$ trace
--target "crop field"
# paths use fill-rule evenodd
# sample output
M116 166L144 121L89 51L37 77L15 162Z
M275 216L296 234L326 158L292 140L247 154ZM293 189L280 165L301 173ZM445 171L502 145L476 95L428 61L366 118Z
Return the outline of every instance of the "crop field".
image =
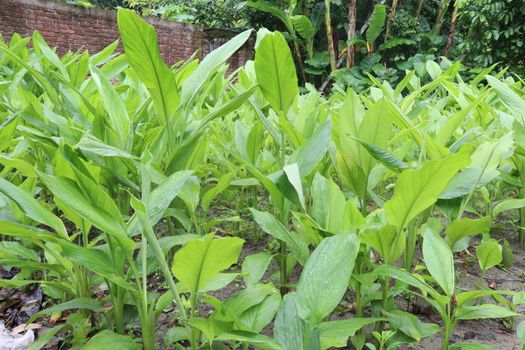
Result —
M368 75L373 86L358 92L335 85L330 93L322 93L310 84L299 85L293 56L283 33L246 30L200 60L193 58L170 67L161 59L155 29L133 11L120 8L117 19L124 53L117 53L118 41L96 54L77 52L59 57L38 32L28 39L15 34L7 44L0 40L0 316L7 329L34 333L35 339L20 349L192 349L220 350L429 349L525 349L525 341L525 151L525 81L494 66L473 71L449 59L429 60L416 70L407 70L396 86ZM227 60L249 40L255 40L255 58L231 73Z

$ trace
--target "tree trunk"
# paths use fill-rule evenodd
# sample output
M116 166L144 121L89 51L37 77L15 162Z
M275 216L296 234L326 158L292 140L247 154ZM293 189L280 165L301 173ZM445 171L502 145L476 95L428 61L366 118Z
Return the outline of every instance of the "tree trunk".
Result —
M392 4L388 17L386 28L385 37L385 41L387 41L390 37L392 26L394 22L395 18L395 15L398 3L398 0L393 0L392 3Z
M348 16L348 25L347 40L349 41L355 38L356 16L356 6L357 0L350 0ZM351 68L354 64L354 43L349 43L347 49L347 68Z
M415 15L416 19L419 19L422 8L424 1L425 0L418 0L418 5L416 10L416 14Z
M455 4L454 9L452 15L451 24L444 52L444 56L448 58L449 55L452 47L455 33L456 29L457 20L459 16L458 15L458 6L456 5Z
M440 35L443 22L445 14L447 10L449 3L450 0L441 0L440 4L439 5L435 23L433 29L434 35Z
M331 71L335 71L336 69L336 62L333 38L331 20L330 7L330 1L332 0L325 0L325 20L327 39L327 43L330 60L330 63Z
M297 42L293 42L294 50L297 60L301 77L303 84L307 83L306 79L303 62L301 53L299 45Z

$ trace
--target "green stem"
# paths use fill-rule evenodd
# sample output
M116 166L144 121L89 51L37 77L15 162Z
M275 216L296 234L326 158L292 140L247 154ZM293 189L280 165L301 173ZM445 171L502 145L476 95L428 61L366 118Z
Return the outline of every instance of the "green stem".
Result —
M363 193L363 198L361 198L360 204L361 206L360 211L361 209L361 213L365 218L367 214L366 199L366 189L364 195Z
M151 247L154 252L154 254L158 261L161 270L170 290L172 293L178 308L181 320L186 321L187 317L185 309L172 276L167 263L163 258L163 253L159 243L152 228L149 224L149 220L144 216L142 221L144 225L144 234Z
M404 266L407 271L411 271L414 258L415 254L415 249L417 240L416 221L414 218L409 224L407 230L407 240L405 253L404 260Z
M383 297L382 303L383 303L382 307L385 309L386 309L388 301L388 290L390 283L390 277L385 277L382 282L382 299Z
M195 292L190 294L190 304L191 306L190 315L192 319L195 315L195 314L197 307L197 293ZM198 340L197 342L198 335L198 331L194 329L192 329L191 334L191 339L190 341L192 350L196 350L198 347Z
M388 302L388 288L390 284L390 277L385 277L381 279L382 299L382 308L386 310ZM385 322L381 321L379 323L377 328L380 334L384 329L385 323Z
M113 312L114 319L116 332L120 334L124 334L125 330L124 322L123 309L124 304L123 301L123 293L122 295L123 289L113 284L114 293L111 293L112 296Z
M281 257L280 262L280 291L283 296L288 293L287 282L287 250L286 243L281 241L280 244L280 253Z
M168 230L169 236L174 236L175 234L175 227L173 223L172 218L168 216L166 219Z
M450 337L453 326L451 320L451 316L450 314L451 304L447 305L447 316L445 320L444 321L444 331L442 345L442 350L448 350L449 346Z
M521 244L525 243L525 208L520 208L520 221L519 240ZM521 190L521 198L525 198L525 182Z
M362 317L363 315L362 297L361 294L361 283L360 281L356 279L356 317ZM359 276L362 272L363 264L360 260L358 263L357 269Z
M280 264L280 291L283 296L288 292L287 283L288 285L287 266L287 247L285 242L281 241L280 244L280 257L281 255ZM280 210L280 221L283 226L287 227L288 223L288 214L285 209L285 200L284 196L281 196ZM284 132L281 132L280 159L280 166L282 170L285 165L286 150L285 137Z
M127 259L136 284L137 290L142 292L133 293L134 297L139 313L143 343L143 348L146 350L155 350L154 331L154 326L153 313L150 313L148 307L147 275L147 266L145 262L144 256L147 256L145 248L147 247L143 245L142 276L142 282L137 269L132 257L128 255ZM144 236L143 234L143 244L147 244Z

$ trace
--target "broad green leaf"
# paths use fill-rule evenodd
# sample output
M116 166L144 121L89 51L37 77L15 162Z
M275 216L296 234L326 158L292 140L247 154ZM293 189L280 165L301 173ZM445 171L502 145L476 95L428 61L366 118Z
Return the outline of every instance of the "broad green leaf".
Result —
M21 175L28 177L36 177L37 175L33 165L30 164L22 159L15 158L8 156L4 154L0 154L0 163L5 167L11 167L15 168L19 171ZM2 137L0 134L0 139Z
M499 98L510 108L519 113L523 114L525 110L525 99L517 94L506 84L505 84L496 78L487 74L485 77L489 83L494 89Z
M304 349L305 343L304 339L306 330L305 322L299 317L297 307L297 296L295 292L285 294L281 303L281 306L276 316L274 326L274 338L286 349Z
M119 138L119 146L124 150L129 150L128 141L132 133L130 120L126 108L123 98L121 98L112 85L99 69L92 65L90 68L92 78L93 78L98 88L101 100L106 111L111 121L112 128L117 134Z
M392 170L398 172L409 168L409 166L401 160L392 154L385 150L356 138L355 138L368 152L373 157L387 167Z
M261 252L256 254L247 256L244 260L242 264L242 269L243 277L247 286L252 286L258 283L263 276L267 269L270 263L273 256L265 252Z
M167 260L164 258L167 251L164 251L159 242L148 218L149 214L148 209L144 203L132 195L131 200L132 206L138 214L143 226L142 232L143 236L147 240L159 267L164 276L169 288L169 292L164 294L165 295L172 294L170 300L176 300L180 316L184 321L186 318L186 311L180 299L178 289L172 275ZM147 197L150 197L147 175L142 174L143 178L142 180L144 189L143 192L145 192ZM162 303L162 296L158 301L157 306ZM160 312L158 306L156 312ZM142 266L142 270L144 273L144 266ZM160 311L164 310L160 307ZM146 251L141 253L146 254Z
M39 32L35 31L32 36L32 39L35 50L39 54L44 56L51 64L57 68L60 73L64 78L69 79L69 75L67 71L59 57L52 48L50 48L46 42L43 37Z
M479 244L476 248L476 253L478 260L481 271L486 271L502 262L502 248L495 239L489 239Z
M460 350L493 350L495 349L491 346L483 344L478 343L462 342L458 342L460 343L455 343L450 345L449 348L451 350L459 349Z
M359 127L357 137L360 141L365 142L370 145L382 149L386 149L392 130L392 124L391 117L388 112L388 102L384 99L382 99L374 104L368 109ZM371 171L375 163L373 158L366 149L361 149L357 156L359 166L367 176Z
M456 295L457 306L460 307L472 300L477 299L488 296L494 296L499 294L506 295L504 294L512 295L516 292L501 290L484 289L486 290L475 290L463 292Z
M379 275L390 277L417 288L426 293L430 294L434 299L439 299L439 293L421 279L417 278L412 274L404 270L388 265L379 265L373 272Z
M512 247L508 240L504 239L502 247L502 258L501 267L505 269L509 269L512 267L514 260L513 254Z
M441 67L435 62L430 60L426 62L425 66L428 73L433 80L437 79L437 78L443 74Z
M199 330L211 343L217 335L223 334L232 331L233 322L227 322L219 320L212 318L192 317L188 322L190 326Z
M305 241L298 235L290 231L285 227L272 215L266 212L259 211L250 207L250 210L256 222L262 229L264 231L275 238L286 243L288 247L301 264L304 265L309 255L308 247Z
M454 293L455 283L454 262L452 252L444 240L438 234L428 227L427 228L424 233L423 248L423 255L427 270L428 270L433 278L450 298Z
M175 78L173 73L165 63L162 58L160 52L157 38L157 34L153 26L141 19L134 11L125 9L119 9L118 14L118 25L127 59L130 65L137 74L149 91L154 104L155 109L161 118L161 122L170 130L172 123L171 119L174 114L179 102L179 98Z
M525 291L520 291L522 292L518 292L512 296L512 303L515 305L525 305Z
M194 145L206 145L206 140L201 137L210 122L218 118L225 116L239 108L243 104L244 104L255 91L256 87L255 86L239 94L206 115L202 118L197 128L192 132L190 136L186 137L181 145L179 146L170 154L171 160L167 170L168 174L181 170L187 170L189 166L186 158L181 156L185 151L191 156L197 147ZM182 161L178 158L182 158Z
M85 196L75 182L68 178L57 176L51 176L40 173L39 176L51 192L74 212L88 221L109 235L114 236L120 243L124 249L129 251L135 249L135 244L127 236L125 229L120 223L122 219L120 216L116 218L110 213L99 207L92 204L90 199Z
M494 217L498 216L501 212L506 211L512 209L519 209L525 207L525 199L509 199L501 202L497 204L494 208L492 212L493 217Z
M233 317L236 325L236 329L254 332L260 332L272 320L279 308L281 300L279 292L272 284L259 284L255 286L250 286L242 290L232 298L223 303L222 308L223 312Z
M208 54L188 78L183 83L181 96L187 112L191 106L193 100L221 65L225 63L239 48L243 46L250 37L253 29L249 29L237 35L221 46Z
M228 274L220 272L236 263L244 241L236 237L216 238L211 234L199 239L191 240L175 254L172 269L173 274L180 282L184 289L193 293L203 292L221 289L233 280L236 274Z
M393 264L403 253L405 249L406 239L404 232L400 232L399 235L395 226L387 224L378 229L368 230L364 231L360 236L361 241L369 245L377 251L383 258L386 264Z
M331 179L327 179L318 173L317 173L313 179L311 191L312 202L312 215L318 225L328 232L335 234L342 232L344 229L344 222L343 218L345 214L346 199L343 193L336 184Z
M64 238L58 235L52 234L46 230L20 224L14 222L4 221L0 221L0 233L14 237L22 238L26 238L33 241L38 240L46 241L51 242L56 242Z
M16 241L10 241L4 240L6 241L0 241L0 255L5 254L3 257L16 258L20 258L37 262L41 261L40 260L40 255L34 250L27 247Z
M386 16L386 5L375 5L373 12L369 20L369 26L366 33L366 41L372 45L380 35L383 30L385 22Z
M136 159L136 157L129 153L125 151L107 144L95 138L91 135L82 137L76 146L82 151L88 153L86 154L93 153L105 157L116 157L126 159Z
M241 322L251 331L257 332L261 332L273 319L280 306L281 301L281 297L278 291L276 289L273 294L268 295L262 302L247 310L241 317Z
M64 241L59 241L59 244L62 249L62 255L83 266L119 286L132 291L135 289L126 281L123 271L119 271L114 265L109 256L101 250L86 248Z
M516 332L516 334L518 338L522 348L519 350L522 350L525 345L525 321L521 321L517 327Z
M462 168L468 165L469 160L468 156L461 154L457 154L438 160L427 161L420 169L415 170L411 169L403 171L397 179L394 194L390 200L385 203L385 211L388 222L396 226L401 230L414 218L420 213L432 205L437 201L438 197L452 177Z
M310 22L309 18L303 15L296 15L291 17L293 25L298 33L299 33L299 35L305 39L312 39L315 34L315 31L311 21Z
M511 155L513 146L512 132L507 134L495 140L484 142L471 154L471 163L469 167L455 176L445 188L439 197L444 199L457 197L472 193L476 188L489 182L499 175L498 167L501 161Z
M23 67L32 75L38 84L42 87L45 92L50 98L56 105L60 105L60 100L57 91L44 74L34 68L25 60L19 56L5 45L0 45L0 49L4 54Z
M255 123L249 131L247 135L246 146L246 154L247 158L254 164L256 163L260 153L261 147L263 146L265 137L264 132L264 127L263 123Z
M283 35L277 31L273 33L265 35L257 48L255 56L255 69L258 83L263 94L274 110L286 114L296 98L298 94L298 82L294 63L290 49Z
M229 187L231 182L235 176L235 172L231 172L223 175L218 181L216 185L204 193L201 200L201 205L203 209L203 212L207 212L210 205L215 197Z
M46 207L41 203L35 199L28 193L2 178L0 178L0 192L7 196L17 204L28 217L38 222L46 225L54 229L56 233L64 237L68 236L64 225L61 220L57 217Z
M0 265L8 267L14 267L18 268L22 270L47 270L54 271L64 275L65 271L61 265L44 263L37 262L17 259L10 259L0 258Z
M243 343L248 344L254 345L256 349L267 350L286 350L281 345L271 338L263 335L250 332L238 331L233 331L229 333L224 333L217 336L216 339L222 341L235 341Z
M357 331L370 324L372 324L384 320L381 318L370 317L366 318L354 318L339 320L322 322L319 326L319 336L322 350L332 348L332 347L343 348L347 346L349 337L353 337Z
M191 240L199 238L200 236L196 234L181 234L179 235L162 237L158 239L156 237L151 237L158 241L158 245L162 254L158 255L158 251L153 247L156 243L148 244L147 256L147 271L148 275L155 272L160 266L166 263L167 271L169 271L169 264L164 260L170 250L177 246L182 246ZM136 258L137 261L141 261L143 252L143 250L140 250ZM151 241L150 236L145 230L144 232L148 243ZM138 272L142 273L142 265L138 265ZM163 259L160 263L159 261L159 256ZM133 203L134 208L135 203Z
M138 350L142 349L142 346L134 341L134 339L130 336L117 334L111 331L107 330L103 330L94 336L84 345L83 344L82 350L97 350L107 348L112 348L126 350Z
M192 171L180 171L173 174L168 177L151 191L149 198L148 209L149 210L148 215L149 222L154 225L162 218L166 210L181 191L192 174ZM141 229L140 218L137 216L133 216L128 226L128 235L132 236L140 233Z
M450 139L454 133L461 125L467 117L471 111L479 105L483 101L484 101L489 93L488 90L473 101L469 104L467 108L463 108L457 113L449 118L446 123L443 127L439 132L435 139L436 142L444 146Z
M68 325L64 324L61 324L61 325L56 326L48 330L44 333L43 334L39 334L39 338L25 349L28 350L37 350L41 349L59 332Z
M257 1L248 1L248 6L252 7L264 12L269 13L275 16L281 20L286 26L289 26L287 14L285 12L275 5L269 2L263 0L259 0ZM259 37L259 32L258 35Z
M41 280L20 280L12 278L10 279L0 279L0 287L5 288L14 288L21 289L25 287L33 284L38 285L45 285L50 286L64 292L67 295L74 295L75 291L73 291L67 283L63 282L56 282Z
M1 124L0 125L0 152L4 151L9 145L13 139L14 133L15 133L19 117L18 119L17 115L6 120Z
M398 329L405 334L419 342L422 339L433 335L440 331L439 325L432 323L425 323L421 321L414 315L410 313L404 311L398 310L393 310L389 312L383 310L383 314L387 317L389 322L394 328Z
M291 163L293 164L286 165L283 169L285 175L289 182L293 187L297 195L300 204L304 211L306 210L306 206L303 192L302 181L299 167L298 167L297 163Z
M453 177L439 196L439 199L455 199L469 194L473 189L486 184L496 178L499 174L495 171L488 172L479 167L468 167Z
M31 322L39 317L45 315L49 315L56 312L62 312L67 310L78 309L84 309L89 310L95 312L104 312L103 303L95 299L84 297L70 300L53 306L40 311L32 316L28 322Z
M360 106L359 98L355 96L345 101L345 108L349 108L355 114L352 118L348 118L346 114L339 115L338 145L336 155L336 163L339 174L348 186L357 194L360 199L365 198L367 194L369 179L370 174L376 162L374 158L371 154L358 140L380 149L386 149L391 133L392 123L388 107L388 103L384 98L369 107L368 111L365 114Z
M328 150L332 138L330 137L332 129L330 121L325 121L315 132L307 142L291 154L287 160L287 164L297 163L299 167L301 176L305 177L309 175L321 161Z
M187 327L177 326L179 327L175 327L169 328L163 337L163 344L167 346L167 345L171 345L180 342L180 341L189 340L189 330Z
M448 239L448 244L450 248L454 251L456 251L454 245L460 240L471 235L480 234L487 234L490 229L490 217L483 217L478 219L464 218L454 221L446 228L446 232Z
M484 172L489 172L495 170L501 161L512 154L513 142L512 133L508 133L503 136L493 141L486 142L482 144L473 152L471 157L472 161L471 166L483 168Z
M356 257L359 250L359 241L356 235L349 233L341 233L334 236L324 239L312 254L305 265L297 286L297 308L299 316L304 320L311 325L316 325L320 323L322 319L329 315L338 304L346 291L348 286L348 282L352 273ZM324 297L319 298L320 294Z
M484 319L495 318L518 317L522 315L503 307L493 304L482 304L473 306L465 305L461 307L456 310L456 318L460 320L469 320Z

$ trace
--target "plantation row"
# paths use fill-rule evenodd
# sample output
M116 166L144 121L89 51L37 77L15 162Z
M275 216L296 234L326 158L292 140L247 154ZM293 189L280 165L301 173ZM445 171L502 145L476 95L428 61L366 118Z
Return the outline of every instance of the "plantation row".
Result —
M506 318L514 328L517 307L525 302L525 292L485 288L483 273L492 268L509 268L512 264L512 245L505 239L491 237L491 228L502 213L514 219L525 205L521 195L525 180L525 88L522 80L493 73L494 66L472 75L458 62L428 62L423 75L410 71L396 87L377 81L365 94L335 90L327 98L310 86L299 89L293 59L282 33L259 30L254 61L225 78L227 59L250 38L251 31L243 32L199 62L194 59L169 67L161 60L154 29L131 11L119 10L118 19L125 55L114 54L118 42L98 54L70 53L60 59L37 32L29 39L15 35L10 43L0 45L0 264L15 276L0 281L0 287L25 289L38 284L46 297L46 307L27 322L45 322L49 315L62 320L37 339L30 349L39 349L54 337L61 334L65 348L99 349L180 348L203 349L324 349L342 347L393 349L442 332L443 349L486 349L483 345L449 342L455 325L463 320ZM468 290L458 287L453 253L471 253L482 274L478 289ZM423 322L398 302L405 299L429 304L441 320L441 324ZM162 313L169 313L171 328L160 335L156 323ZM244 243L259 244L258 252L239 259ZM217 291L235 285L234 295L221 299ZM342 301L352 301L353 309L340 318ZM525 336L525 322L516 328L519 339ZM258 229L268 235L263 240L258 238ZM521 243L525 242L525 231L519 231Z

